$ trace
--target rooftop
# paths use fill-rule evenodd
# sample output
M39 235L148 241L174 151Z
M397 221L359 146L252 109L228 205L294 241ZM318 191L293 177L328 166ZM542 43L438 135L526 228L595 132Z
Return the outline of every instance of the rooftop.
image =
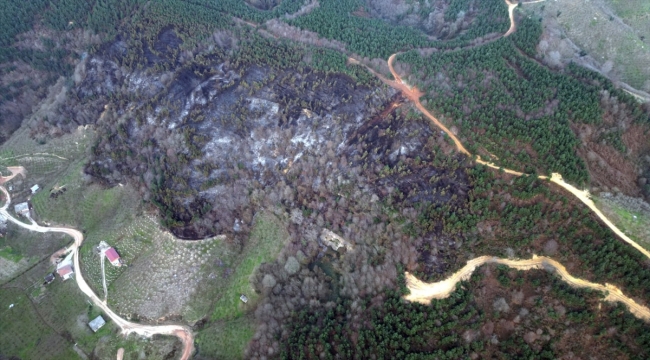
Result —
M63 277L65 276L73 273L73 270L71 265L66 265L57 269L57 273L61 276Z
M110 262L114 262L118 260L119 260L120 256L119 255L114 248L111 247L105 251L105 254L107 258Z
M25 213L29 211L29 205L27 202L23 202L23 203L16 204L14 207L14 209L17 214L21 214Z
M89 324L88 324L93 331L96 332L104 325L105 325L105 321L101 315L90 321Z

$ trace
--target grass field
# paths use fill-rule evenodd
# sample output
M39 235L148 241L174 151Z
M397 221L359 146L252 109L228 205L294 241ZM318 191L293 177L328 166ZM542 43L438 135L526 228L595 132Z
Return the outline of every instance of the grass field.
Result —
M107 188L89 182L83 172L87 148L93 136L92 131L80 129L77 133L40 144L29 138L26 129L20 129L10 141L0 147L0 166L23 165L28 171L27 180L17 179L15 201L24 201L29 186L38 183L43 190L30 198L38 221L42 224L74 227L82 231L86 239L80 250L82 273L95 292L102 298L100 259L94 249L102 239L117 249L126 265L118 268L106 263L109 305L117 312L128 317L151 319L165 318L190 323L210 316L210 322L197 338L201 343L201 354L214 358L239 359L254 333L255 326L252 314L259 300L250 283L250 278L260 264L275 260L288 237L283 223L272 214L259 214L250 237L243 249L223 237L191 242L178 240L161 228L155 215L146 213L136 191L127 185ZM1 349L24 349L29 352L1 352L25 358L78 358L70 346L75 343L87 354L94 352L101 358L112 358L119 347L127 349L125 359L148 358L166 358L180 347L174 338L139 339L118 337L111 322L96 334L91 333L86 323L99 313L71 281L61 283L60 279L47 286L42 285L44 275L53 270L45 258L71 241L59 234L37 234L10 227L11 241L0 239L0 261L21 265L5 278L5 286L15 286L15 294L2 295L3 301L20 295L34 303L32 313L21 311L22 320L11 318L2 319L2 323L19 321L35 333L6 326L1 331L10 331L19 335L6 335L7 345L0 344ZM48 337L50 352L42 357L41 339ZM50 197L50 190L55 187L65 187L66 191L55 198ZM239 299L240 294L246 294L250 301L244 305ZM59 329L60 335L51 329Z
M611 198L598 198L594 197L594 200L599 209L627 235L634 240L640 245L649 250L650 250L650 212L644 211L642 209L625 206L621 201L617 201Z
M640 35L645 36L646 39L650 40L650 2L644 1L611 0L606 0L622 20L636 30Z
M28 269L41 260L46 259L57 250L71 242L72 238L59 234L52 233L40 234L31 232L9 223L6 236L0 238L0 285L19 275L24 271Z
M3 248L0 248L0 257L2 257L13 262L18 262L24 257L19 253L17 252L9 246L7 246Z
M222 359L242 359L245 348L255 333L255 320L252 313L255 309L260 297L253 289L249 280L261 263L274 261L287 240L288 236L285 226L278 218L268 212L258 215L249 240L241 254L230 256L234 259L231 265L235 271L227 277L220 280L216 289L217 299L208 325L196 335L198 354L207 358ZM239 298L243 293L250 299L245 305Z
M9 357L13 356L24 359L74 359L79 358L72 348L72 344L54 331L42 321L33 307L28 296L22 290L2 288L0 292L0 352L5 356ZM13 304L12 308L8 307Z
M42 286L42 267L25 274L0 289L0 345L3 355L17 356L24 359L75 359L79 357L72 347L76 343L78 348L87 354L92 353L95 346L101 338L117 337L116 328L110 322L96 333L92 332L87 324L89 320L102 313L97 308L89 304L84 294L79 291L74 281L62 281L58 279L46 286ZM10 304L14 304L14 308L9 308Z
M245 247L239 262L230 278L229 284L220 290L220 296L217 302L211 320L228 319L236 318L243 315L247 310L254 309L260 296L254 292L249 280L254 271L261 263L273 261L288 238L288 234L283 226L277 218L269 214L262 214L257 219L248 242ZM240 294L245 294L249 300L247 304L242 303L239 298Z
M124 360L139 360L143 359L152 360L166 360L178 358L182 344L177 338L169 336L155 336L152 338L142 338L135 335L131 335L127 337L112 337L103 342L98 343L94 353L97 359L114 359L119 348L124 348Z
M253 317L246 316L235 319L215 322L209 327L201 331L196 335L195 340L197 345L196 347L199 355L215 359L242 359L245 348L255 332L255 326Z

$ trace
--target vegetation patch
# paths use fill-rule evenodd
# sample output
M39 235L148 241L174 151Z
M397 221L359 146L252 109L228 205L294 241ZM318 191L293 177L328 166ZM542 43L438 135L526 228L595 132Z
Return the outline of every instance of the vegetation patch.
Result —
M255 308L259 300L260 294L256 293L251 283L251 279L257 268L262 264L273 261L288 239L288 235L282 223L274 215L267 213L260 213L257 218L248 242L244 247L232 274L228 276L228 284L219 290L219 298L215 304L215 309L210 319L213 320L238 318L248 311ZM240 299L241 294L248 298L248 303L243 303Z

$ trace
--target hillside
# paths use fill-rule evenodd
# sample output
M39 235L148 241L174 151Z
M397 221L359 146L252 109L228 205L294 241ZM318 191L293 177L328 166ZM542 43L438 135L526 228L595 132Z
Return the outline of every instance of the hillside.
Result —
M643 357L650 349L647 328L650 269L647 256L616 235L618 229L642 248L650 249L647 227L650 192L650 105L629 94L626 84L643 88L642 80L629 80L614 56L611 72L587 58L557 34L575 35L553 4L513 4L502 0L346 1L62 0L49 2L6 3L0 52L0 145L1 185L11 197L6 217L16 217L0 229L0 296L7 310L0 315L0 358L113 358L120 347L127 358L315 358L567 358L573 356ZM560 263L572 277L620 291L618 299L598 290L572 288L551 270L512 270L502 265L484 265L456 286L449 297L420 304L409 301L405 272L426 283L443 281L480 256L525 260L544 255ZM43 284L43 276L55 270L57 257L67 252L78 258L77 280ZM611 226L566 189L589 189ZM103 265L100 242L107 242L118 251L123 266ZM93 333L86 323L102 313L108 321L104 329ZM14 204L29 202L29 217L15 213ZM547 180L560 173L566 188ZM74 243L56 232L79 234ZM81 276L88 288L74 286Z

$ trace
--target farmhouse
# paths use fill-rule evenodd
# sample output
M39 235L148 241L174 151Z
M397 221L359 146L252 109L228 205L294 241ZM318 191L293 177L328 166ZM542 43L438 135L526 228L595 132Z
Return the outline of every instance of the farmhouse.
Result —
M57 268L57 274L62 277L62 280L66 280L70 278L71 278L74 273L74 271L71 264L66 264L68 265L64 265Z
M249 302L248 301L248 297L246 295L242 294L240 297L240 300L245 303Z
M35 184L37 185L32 186L30 189L32 193L33 194L34 194L40 190L40 189L39 185Z
M27 202L23 202L23 203L16 204L14 207L15 212L17 215L26 216L29 212L29 205Z
M89 327L94 331L92 332L97 332L99 329L105 325L105 321L101 315L89 322Z
M120 257L119 255L114 248L110 247L109 248L105 250L105 253L106 257L113 266L121 266Z

